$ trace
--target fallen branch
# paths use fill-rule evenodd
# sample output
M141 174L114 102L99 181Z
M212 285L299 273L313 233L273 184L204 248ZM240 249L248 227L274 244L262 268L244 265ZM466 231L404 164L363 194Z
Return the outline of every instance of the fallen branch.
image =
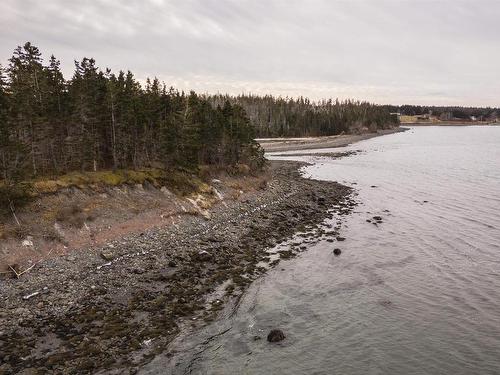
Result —
M30 266L30 267L19 273L17 275L18 278L25 273L26 273L32 269L36 265L42 261L40 259L39 261Z
M19 221L15 212L14 206L12 200L10 200L9 203L10 208L13 216L18 226L20 226L21 225Z
M48 293L49 289L48 287L44 287L42 290L38 290L22 297L24 299L22 300L27 300L31 299L31 298L39 295L42 294Z
M22 275L28 272L50 255L53 249L51 249L46 255L45 257L40 259L36 262L26 269L20 272L18 272L15 268L10 265L8 265L8 266L12 272L13 272L17 279L19 279L21 275Z
M20 274L15 270L17 269L15 269L10 265L8 265L8 266L13 273L15 274L16 278L19 278Z
M10 270L15 274L16 278L20 279L20 276L29 271L37 264L41 261L40 259L40 261L35 263L28 268L21 272L18 272L15 268L10 265L9 266Z
M34 292L25 296L23 296L23 300L27 300L35 296L40 294L40 291L35 291L37 292Z

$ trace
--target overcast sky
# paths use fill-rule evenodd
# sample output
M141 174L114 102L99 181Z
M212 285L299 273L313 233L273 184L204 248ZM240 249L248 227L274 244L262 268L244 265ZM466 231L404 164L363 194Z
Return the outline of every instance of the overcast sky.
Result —
M53 54L60 59L67 79L72 75L74 58L94 57L101 68L131 70L139 80L155 76L170 86L204 92L254 93L309 97L313 99L328 98L355 98L381 103L435 104L500 106L500 0L272 0L78 0L0 0L0 61L4 66L16 46L30 41L39 47L46 58Z

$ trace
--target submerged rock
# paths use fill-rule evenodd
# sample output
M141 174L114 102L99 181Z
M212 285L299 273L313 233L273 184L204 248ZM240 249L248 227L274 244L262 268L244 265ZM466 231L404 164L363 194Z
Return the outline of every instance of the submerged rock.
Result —
M285 336L282 330L278 329L275 329L271 330L267 337L268 342L277 342L281 341L285 339Z
M341 254L341 250L338 248L337 248L333 250L333 254L336 256L339 256Z

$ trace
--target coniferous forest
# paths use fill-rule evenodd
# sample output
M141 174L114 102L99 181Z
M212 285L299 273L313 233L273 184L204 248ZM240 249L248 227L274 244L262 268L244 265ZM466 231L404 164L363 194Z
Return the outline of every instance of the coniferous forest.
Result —
M11 180L54 173L59 174L75 170L84 171L125 168L138 168L160 164L166 166L180 166L193 169L202 164L228 165L244 161L248 163L254 158L262 158L262 154L254 140L254 131L242 107L227 102L220 106L212 107L208 100L193 93L185 94L163 85L156 79L147 82L144 89L130 72L114 74L108 69L100 70L93 59L85 58L75 64L75 71L70 80L65 80L61 72L59 62L53 55L44 66L40 51L29 43L16 49L2 78L1 96L0 152L2 176L5 180Z
M398 124L397 117L391 115L388 109L381 106L365 102L350 100L341 101L337 100L323 100L319 102L313 102L306 98L300 97L296 99L268 96L241 95L234 97L227 95L215 95L208 98L215 106L226 102L241 105L246 111L254 127L258 137L290 137L313 136L325 136L356 132L363 128L367 128L372 131L393 127Z
M384 108L391 112L397 112L403 115L413 116L430 114L437 117L445 115L452 118L461 119L468 119L472 116L482 120L489 120L496 121L496 120L500 114L500 108L494 107L474 107L452 106L430 106L408 105L395 106L393 105L385 105Z
M228 166L243 162L256 169L263 166L263 152L254 137L281 136L310 136L339 134L363 127L373 130L394 125L397 121L383 107L363 102L347 101L326 101L315 103L303 98L295 99L252 96L202 95L180 92L161 83L156 78L141 85L130 71L114 73L107 69L100 69L92 57L76 61L73 76L69 79L64 78L58 61L53 55L46 61L37 47L29 43L16 48L6 67L1 69L0 96L0 170L4 185L38 176L61 174L73 171L94 171L108 169L133 169L155 166L164 168L181 167L194 171L201 165Z

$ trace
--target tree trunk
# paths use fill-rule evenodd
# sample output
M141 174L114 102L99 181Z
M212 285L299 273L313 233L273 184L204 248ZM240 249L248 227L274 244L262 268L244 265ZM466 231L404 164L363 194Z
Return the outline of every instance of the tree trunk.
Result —
M13 216L18 226L20 226L21 225L19 221L15 212L14 206L12 201L10 199L9 201L9 205Z
M31 120L30 120L31 140L31 151L32 161L33 173L36 177L37 173L37 169L35 151L35 138L33 121Z
M113 170L117 169L118 164L116 152L116 124L114 106L114 98L112 92L111 93L111 106L112 132L112 148L113 166Z

